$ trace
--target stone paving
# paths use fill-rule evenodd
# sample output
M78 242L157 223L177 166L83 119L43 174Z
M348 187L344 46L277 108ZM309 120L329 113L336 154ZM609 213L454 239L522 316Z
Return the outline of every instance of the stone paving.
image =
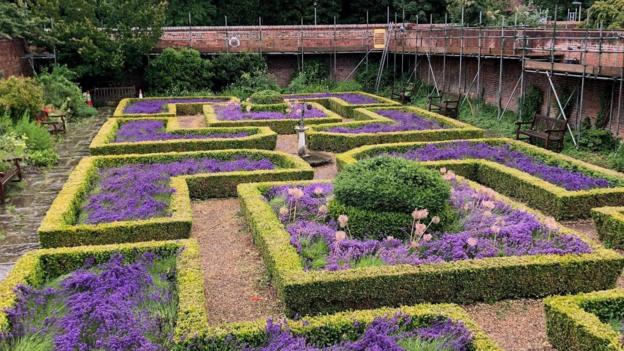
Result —
M50 205L65 182L69 174L82 157L89 155L88 147L91 140L104 122L111 111L107 109L100 111L98 116L68 123L68 133L59 137L56 147L60 157L59 164L48 169L26 167L23 180L18 183L13 183L5 204L0 206L0 281L4 278L14 263L23 253L39 247L37 231L39 225Z

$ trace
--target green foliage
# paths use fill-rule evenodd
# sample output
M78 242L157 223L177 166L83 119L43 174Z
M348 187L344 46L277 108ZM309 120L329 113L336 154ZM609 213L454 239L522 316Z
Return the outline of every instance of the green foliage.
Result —
M356 81L365 89L363 90L371 91L374 89L379 68L379 63L369 63L368 67L361 67L356 74ZM391 86L393 81L392 71L387 69L382 73L381 82L381 86Z
M611 106L610 99L612 91L611 86L610 88L603 90L600 96L600 107L598 112L596 116L595 128L599 129L603 129L607 127L609 120L611 112Z
M256 104L276 104L283 103L284 100L280 92L273 90L262 90L252 94L249 99L251 103Z
M398 344L406 351L451 351L453 350L445 343L448 342L444 339L437 339L429 341L430 340L424 340L420 338L415 337L401 340Z
M29 2L29 6L35 16L54 20L54 25L50 33L59 43L56 47L60 64L68 64L81 78L98 77L119 83L128 81L128 73L143 69L145 56L150 52L160 38L162 25L165 18L166 0L103 0L99 1L83 0L41 0Z
M13 130L20 135L24 135L26 138L26 143L29 150L43 150L53 148L54 144L51 136L45 127L40 126L35 122L28 119L25 114L16 124Z
M214 77L212 61L202 59L198 50L187 48L177 49L167 48L156 58L150 61L147 72L146 79L151 89L160 92L175 90L182 91L210 89L212 86L212 80Z
M31 117L41 110L44 104L43 95L43 90L39 84L32 78L18 77L13 76L6 79L0 80L0 112L7 111L9 115L15 122L25 114Z
M543 102L543 93L536 85L532 85L528 87L528 88L523 98L520 99L519 103L521 106L522 113L518 118L523 121L528 121L532 119L535 114L539 113Z
M450 197L450 186L437 171L428 169L408 160L389 157L377 157L367 159L347 167L336 177L334 184L334 193L337 200L346 205L353 206L363 209L399 212L410 214L414 209L427 209L434 215L441 211L446 205Z
M609 155L609 166L615 170L620 172L624 172L624 143L620 142L620 144L618 148L614 152Z
M510 0L448 0L447 10L449 13L449 21L456 23L461 23L462 7L464 10L464 24L475 25L479 23L479 14L483 12L483 24L499 25L504 17L504 13L510 6Z
M317 60L306 60L304 64L304 70L297 72L296 76L291 80L286 90L293 93L297 92L300 93L315 92L330 91L333 84L329 78L329 67L325 61Z
M59 156L57 152L52 148L48 149L38 150L33 150L29 151L27 155L27 159L28 163L34 166L43 167L48 167L57 164L59 160Z
M242 99L245 99L258 90L279 90L276 78L264 70L258 70L251 72L246 72L240 75L240 78L226 88L223 92L224 95L229 95L236 96Z
M226 53L216 55L212 60L211 58L212 68L214 72L213 82L214 90L218 91L235 82L239 81L239 77L247 73L251 75L260 78L259 72L265 73L267 70L267 65L262 55L254 53L238 53L234 54ZM262 89L262 81L255 86ZM273 89L269 87L263 89Z
M89 107L84 100L82 94L80 87L71 80L76 77L75 73L70 70L65 66L54 66L51 72L45 72L38 75L36 79L43 89L44 99L45 104L50 104L58 108L71 111L72 116L81 117L90 117L97 114L97 110L93 107Z
M591 16L590 21L586 24L592 28L601 25L608 29L622 29L624 26L624 0L600 0L594 2L589 9Z
M587 150L594 151L609 151L614 149L617 145L617 140L612 134L609 130L592 128L582 131L581 136L578 141L579 147Z
M4 131L0 133L0 171L8 169L11 165L11 163L4 161L11 158L23 158L25 155L26 147L26 143L23 137L19 135L12 131Z
M2 1L0 4L0 39L22 38L39 44L49 44L55 42L44 28L49 25L47 18L43 17L34 16L31 12L28 7L21 2Z
M217 11L215 4L211 1L183 0L170 0L168 3L166 15L166 20L165 25L169 26L208 25L213 24ZM190 24L189 21L189 15L190 17Z

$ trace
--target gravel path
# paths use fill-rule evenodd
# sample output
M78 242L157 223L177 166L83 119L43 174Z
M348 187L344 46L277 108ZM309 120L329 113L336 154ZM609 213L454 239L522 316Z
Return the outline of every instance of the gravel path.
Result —
M202 128L206 127L206 123L205 116L201 114L197 114L199 115L187 116L181 116L177 117L179 124L181 128Z
M193 202L193 215L192 236L198 240L200 247L200 254L204 277L209 325L217 325L222 323L254 320L259 318L276 317L281 316L282 309L273 288L269 286L268 279L262 259L257 249L253 243L249 232L244 225L244 221L239 215L239 204L237 198Z
M297 154L297 135L278 135L276 147L276 150L292 154ZM314 179L332 179L336 176L337 170L335 160L335 155L327 153L332 157L332 161L330 164L319 167L314 167Z

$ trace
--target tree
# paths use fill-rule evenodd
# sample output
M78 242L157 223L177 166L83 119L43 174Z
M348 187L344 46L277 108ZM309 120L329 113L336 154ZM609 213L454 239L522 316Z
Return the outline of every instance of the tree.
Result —
M160 92L171 90L185 91L209 89L212 87L213 67L210 61L201 58L200 53L196 50L188 48L178 49L167 48L157 58L150 61L147 73L147 80L151 89Z
M127 72L136 70L143 66L145 55L150 52L161 36L161 27L164 23L166 6L166 0L101 0L97 1L85 0L31 0L30 6L36 16L53 18L54 24L51 35L58 40L57 49L59 62L68 65L82 78L107 76L116 80L123 80Z
M49 44L54 42L53 38L45 31L45 27L50 25L44 18L33 16L27 7L16 3L6 2L0 2L0 38L12 39L13 38L20 38L41 44Z
M184 26L189 25L189 13L191 17L191 25L196 26L206 26L215 24L217 9L213 1L181 0L170 0L167 8L165 24L169 26Z
M591 17L587 25L594 27L602 25L606 28L611 29L619 29L624 28L624 0L601 0L595 2L590 9Z

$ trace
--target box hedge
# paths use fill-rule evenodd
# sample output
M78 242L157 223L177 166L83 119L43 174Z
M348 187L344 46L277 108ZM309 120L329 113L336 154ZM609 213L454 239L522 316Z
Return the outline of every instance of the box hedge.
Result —
M253 344L262 343L266 338L266 320L259 320L210 326L208 322L204 289L204 277L200 264L198 243L192 239L183 240L62 248L34 250L22 256L6 279L0 282L0 333L10 331L11 326L4 311L14 305L16 299L15 288L19 285L41 286L47 281L81 268L87 258L94 258L96 263L107 262L114 253L121 253L130 261L147 252L152 252L162 256L178 255L176 262L176 289L178 301L178 309L173 338L176 345L173 349L179 351L224 350L232 340ZM293 333L303 335L311 341L318 343L331 343L359 336L365 325L377 317L390 317L398 313L402 313L411 316L415 326L443 317L462 322L473 334L473 351L497 351L501 350L470 318L464 310L455 305L441 304L439 305L422 305L338 313L326 316L306 317L302 320L287 320L288 324Z
M554 294L584 292L609 288L614 286L624 266L624 258L617 253L604 247L581 234L564 227L559 228L562 233L576 235L591 246L593 253L577 255L549 255L498 257L419 265L389 265L359 268L337 271L305 271L297 251L290 243L290 236L263 196L264 192L276 185L312 183L308 182L242 184L237 187L242 210L252 231L254 241L259 248L278 294L290 314L326 313L357 308L372 308L382 306L397 306L425 302L449 302L468 303L476 301L494 301L504 299L541 297ZM543 218L541 214L500 195L501 200Z
M232 150L113 156L96 156L83 158L70 175L63 188L51 205L38 230L42 247L73 246L186 238L190 233L192 219L191 198L229 197L236 195L236 186L241 183L263 180L279 180L312 179L313 171L310 166L298 157L280 152L242 149ZM99 168L120 166L135 163L152 163L172 161L181 159L207 157L225 160L239 156L271 159L276 166L273 170L244 171L196 174L171 178L170 185L175 190L171 196L169 207L170 216L138 220L129 220L95 224L76 224L82 202L88 194L97 178Z
M178 96L174 97L149 97L140 99L138 98L125 98L120 101L115 110L112 117L130 118L151 117L175 117L179 115L193 115L202 113L203 109L202 107L207 104L212 104L212 102L202 102L184 103L166 104L166 111L155 113L139 113L133 114L124 112L127 106L134 102L145 100L179 99L199 99L203 98L208 99L216 99L223 103L232 102L239 102L238 98L231 96Z
M415 107L395 106L382 107L386 110L397 110L415 113L422 117L436 121L445 127L444 129L421 130L369 133L341 133L329 131L333 128L338 127L358 128L370 124L395 124L396 122L375 112L381 107L369 108L356 108L352 113L354 121L314 126L307 133L310 149L335 152L343 152L360 146L367 145L414 141L433 141L457 139L464 139L481 138L485 135L483 130L453 119Z
M209 105L204 105L203 110L205 116L210 127L231 127L254 126L264 126L269 128L279 134L294 134L294 128L299 122L299 118L277 119L259 119L253 120L249 119L245 120L222 120L218 119L213 107ZM342 117L334 112L315 102L309 102L313 107L322 111L327 115L325 117L313 118L305 118L305 125L311 125L325 123L333 123L342 121Z
M105 122L90 144L89 148L92 155L104 155L119 154L191 151L227 149L261 149L272 150L276 147L277 134L266 127L213 128L181 128L177 118L144 118L138 119L112 118ZM166 133L189 134L233 133L242 132L247 132L251 134L245 137L233 138L179 139L132 142L114 142L119 127L124 123L139 120L155 120L165 122L165 129Z
M624 185L624 178L621 173L596 166L579 160L518 141L505 138L489 138L465 140L466 142L485 143L496 145L509 145L514 149L543 160L547 163L559 165L574 170L608 179L618 185L613 187L576 191L570 191L524 172L492 161L471 159L419 162L425 166L438 169L442 167L446 167L465 177L492 188L501 193L517 199L558 219L587 218L591 216L591 209L595 207L614 205L624 205ZM363 146L338 155L337 162L339 167L356 162L360 159L387 152L403 152L416 147L420 147L430 144L451 144L459 141L440 141L428 143L401 143Z
M624 207L601 207L592 209L592 215L600 240L604 242L607 247L622 249L624 248Z
M319 97L312 93L307 97L303 94L292 94L284 95L285 100L292 100L295 95L297 100L313 101L319 103L342 116L348 118L356 118L354 110L358 108L362 108L396 106L401 105L399 102L380 96L360 91L347 91L345 92L337 92L334 94L342 94L346 93L357 94L372 98L379 102L366 104L352 104L337 97Z
M624 320L624 288L568 296L558 296L550 297L544 300L546 319L547 333L550 343L559 350L584 351L620 351L624 350L624 345L622 341L622 334L605 322L613 319Z

